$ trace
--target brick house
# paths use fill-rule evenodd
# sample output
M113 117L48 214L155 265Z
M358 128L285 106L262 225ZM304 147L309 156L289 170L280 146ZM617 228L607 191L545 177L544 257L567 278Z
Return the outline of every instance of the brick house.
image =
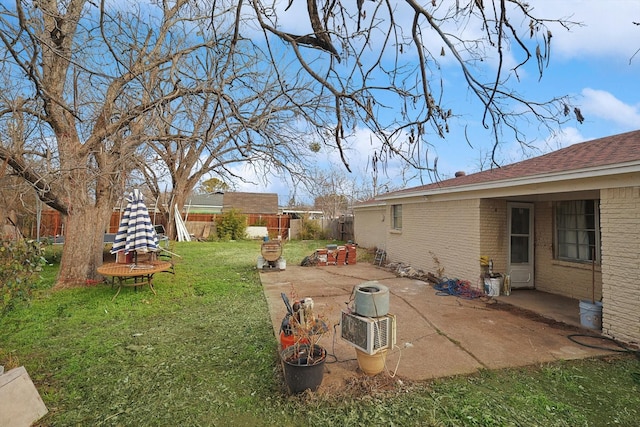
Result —
M277 193L224 192L201 195L194 195L188 199L183 211L188 213L187 227L190 233L200 238L205 238L215 231L215 216L235 210L247 217L247 236L253 238L261 238L267 235L273 238L280 236L287 239L289 235L290 221L289 216L280 213Z
M482 255L493 259L494 271L509 274L513 288L533 289L576 299L591 300L592 296L602 301L602 334L630 343L640 343L640 130L577 144L545 155L502 167L418 187L387 193L355 206L355 238L360 246L385 248L388 260L400 261L433 273L443 270L445 276L468 280L477 285L483 272L479 259Z
M279 213L278 202L278 194L274 193L224 192L217 193L191 196L186 203L184 209L192 213L200 213L219 214L234 209L244 214L254 214L275 215Z

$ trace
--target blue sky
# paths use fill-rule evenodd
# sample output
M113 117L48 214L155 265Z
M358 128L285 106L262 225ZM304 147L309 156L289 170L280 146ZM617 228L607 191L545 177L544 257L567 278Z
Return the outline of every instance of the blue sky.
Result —
M524 73L518 86L519 91L543 99L555 96L570 95L575 105L579 106L586 120L581 124L573 118L564 123L561 134L552 135L545 129L533 126L526 130L526 135L536 148L525 152L517 143L508 140L502 141L496 156L500 164L507 164L579 142L633 130L640 129L640 52L640 27L631 22L640 22L640 0L530 0L537 15L547 18L566 18L583 24L571 28L570 32L555 28L553 32L551 62L540 81L532 68L527 68L532 73ZM430 158L438 157L438 170L440 178L452 177L455 172L461 170L471 173L481 169L481 160L492 147L491 136L480 127L481 110L470 109L465 85L453 73L448 74L444 81L448 88L446 101L460 116L450 124L451 130L445 139L433 138L434 146L430 148ZM370 133L362 128L355 138L350 140L347 154L354 173L346 176L359 181L366 180ZM278 193L281 204L286 203L292 191L289 185L276 176L265 181L255 176L253 184L237 183L237 191L268 192ZM340 168L338 153L322 152L318 158L318 167L327 167L331 163ZM401 165L390 162L387 166L389 182L400 183L394 178L400 175ZM472 142L472 147L463 139L465 125ZM420 180L415 177L407 186L420 185ZM246 170L239 172L250 177L251 171ZM428 176L423 176L424 182L429 182ZM298 198L304 194L299 188Z

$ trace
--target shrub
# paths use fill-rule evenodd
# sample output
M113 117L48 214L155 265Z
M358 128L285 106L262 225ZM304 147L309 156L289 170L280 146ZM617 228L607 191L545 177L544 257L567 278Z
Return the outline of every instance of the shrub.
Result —
M0 239L0 308L3 313L9 310L18 300L27 300L36 284L35 276L38 272L42 271L42 267L46 261L43 256L44 252L41 244L35 241L17 240L10 240Z
M241 214L238 210L233 209L218 217L216 221L216 230L218 238L223 241L230 240L241 240L245 238L247 225L247 217Z
M324 234L318 221L309 219L309 216L304 216L301 221L300 240L309 240L322 239Z

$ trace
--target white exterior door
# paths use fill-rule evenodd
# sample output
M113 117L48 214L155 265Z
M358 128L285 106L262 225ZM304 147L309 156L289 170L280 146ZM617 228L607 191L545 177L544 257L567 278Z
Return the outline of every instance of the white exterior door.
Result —
M509 239L507 272L510 276L511 282L512 289L525 288L534 288L534 217L534 206L530 203L508 203L508 233Z

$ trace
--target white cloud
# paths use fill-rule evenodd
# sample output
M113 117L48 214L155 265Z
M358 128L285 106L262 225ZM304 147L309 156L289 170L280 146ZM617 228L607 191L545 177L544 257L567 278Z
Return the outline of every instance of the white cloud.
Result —
M589 139L640 128L640 103L635 105L634 91L637 85L633 71L639 67L640 56L629 65L630 58L640 46L640 28L630 22L640 20L640 1L634 0L585 1L581 0L537 0L533 3L535 16L548 19L561 18L582 22L585 26L573 26L570 32L557 26L550 26L553 32L551 61L562 92L580 93L579 105L586 118L585 124L567 123L577 127L565 127L562 132L545 138L546 133L533 129L526 135L538 148L524 154L521 146L506 141L498 155L507 163L560 148ZM467 147L459 133L453 131L446 141L436 140L436 147L430 149L430 160L439 153L439 169L445 174L450 174L459 169L465 169L470 173L479 166L481 159L491 147L492 140L479 130L470 136L475 142L473 148ZM380 144L368 129L360 128L344 147L347 160L355 176L371 176L371 168L366 166L370 157ZM288 31L304 33L310 29L304 10L304 3L293 2L292 8L287 14L280 16L281 22ZM338 152L327 147L319 153L317 167L344 168ZM287 184L276 178L266 185L256 178L257 186L240 185L243 191L267 191L287 193ZM458 100L449 93L448 101L455 110L470 105L466 85L462 85ZM396 157L386 163L386 176L399 178L404 172L400 160ZM444 76L448 88L458 84L455 73L447 72ZM471 26L463 28L464 35L472 37L479 30ZM434 35L427 32L426 36L439 51L440 44ZM443 66L450 66L451 55L438 58ZM405 52L403 59L411 59L413 52ZM490 58L483 64L491 69L492 62ZM375 3L365 2L366 7L373 8ZM406 19L407 15L403 9L401 19ZM467 121L477 116L465 116ZM506 60L514 62L510 55ZM597 87L609 90L592 89ZM246 170L243 176L249 176ZM513 22L524 25L528 23Z
M631 22L640 20L640 2L628 0L589 1L579 0L537 0L533 3L535 16L547 18L562 18L583 24L582 26L573 26L570 31L559 28L553 30L552 47L552 52L560 53L563 57L580 59L588 56L605 57L620 57L623 63L627 63L633 54L640 46L640 28Z
M592 121L596 118L598 118L610 121L623 128L629 130L640 128L640 104L634 105L630 105L626 104L607 91L585 88L582 92L583 99L581 109L587 120Z
M565 127L560 131L553 134L544 142L544 147L540 149L545 153L546 153L570 146L577 143L584 142L586 139L576 127Z

